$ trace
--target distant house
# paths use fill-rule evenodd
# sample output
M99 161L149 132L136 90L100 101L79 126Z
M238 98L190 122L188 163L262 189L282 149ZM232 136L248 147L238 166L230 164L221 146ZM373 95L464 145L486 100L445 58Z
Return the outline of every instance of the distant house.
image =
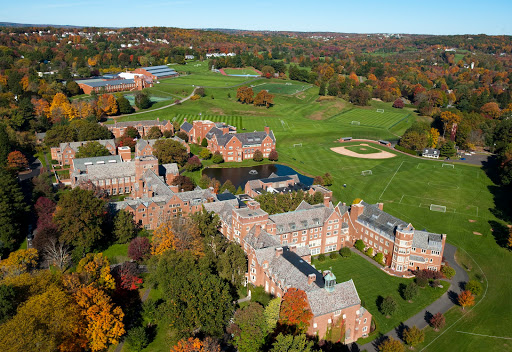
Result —
M174 69L170 68L166 65L162 65L158 66L154 66L138 68L133 71L133 73L140 74L144 75L144 76L152 78L154 80L165 78L178 76L178 74Z
M186 55L185 56L185 60L192 60L196 57L193 55L188 54Z
M432 158L438 159L440 153L438 149L430 148L426 148L422 151L422 155L423 157Z

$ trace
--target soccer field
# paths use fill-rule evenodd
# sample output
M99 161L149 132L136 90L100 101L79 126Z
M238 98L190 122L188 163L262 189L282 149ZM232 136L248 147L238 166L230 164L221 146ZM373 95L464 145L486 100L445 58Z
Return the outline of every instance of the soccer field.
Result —
M312 87L312 86L308 84L286 83L264 83L262 84L254 85L253 90L256 94L257 93L262 90L266 90L272 94L280 94L291 95L299 93L308 89Z
M400 122L413 115L408 112L401 112L391 111L377 112L376 110L364 109L352 109L342 113L332 119L338 123L362 125L389 129Z
M259 76L260 74L255 69L251 68L242 68L238 69L232 68L225 68L221 70L224 71L225 74L230 75L238 75L236 76L243 75L255 75Z

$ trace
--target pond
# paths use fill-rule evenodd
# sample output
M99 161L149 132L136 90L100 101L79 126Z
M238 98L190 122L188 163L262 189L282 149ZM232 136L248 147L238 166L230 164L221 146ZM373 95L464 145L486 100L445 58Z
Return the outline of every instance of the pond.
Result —
M264 165L259 165L251 167L229 168L208 168L203 170L203 174L211 178L214 178L222 183L229 179L236 187L240 186L244 188L246 182L250 180L266 178L267 177L274 173L280 176L298 174L300 182L308 186L311 186L314 179L303 175L293 169L287 166L279 164L266 164ZM251 172L253 170L257 171L257 173Z

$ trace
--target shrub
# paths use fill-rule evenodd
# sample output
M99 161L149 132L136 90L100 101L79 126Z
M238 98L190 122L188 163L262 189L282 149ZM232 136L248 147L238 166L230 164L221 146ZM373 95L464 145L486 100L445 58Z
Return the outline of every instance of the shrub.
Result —
M269 154L268 159L271 161L277 161L278 159L278 154L276 150L274 148Z
M465 290L470 291L473 295L477 296L481 294L482 292L482 286L480 282L476 280L471 280L465 284Z
M192 172L197 170L201 169L202 165L201 162L197 156L192 156L187 162L184 167L186 171Z
M427 286L429 280L427 278L423 277L417 277L416 276L415 281L418 286L423 288Z
M251 297L251 302L257 302L266 307L272 298L272 297L269 293L265 292L264 288L262 286L258 286L251 289L252 292Z
M380 306L380 312L386 316L390 316L394 314L397 308L397 304L393 297L389 296L387 296L382 302Z
M136 351L140 351L146 347L149 343L149 336L144 326L138 326L140 327L135 327L128 331L126 338L126 342L129 346L131 350Z
M415 326L412 327L404 330L403 334L403 338L406 344L412 347L413 347L423 342L425 336L424 332Z
M378 348L380 352L404 352L405 348L401 342L390 337L389 337L379 344Z
M413 282L411 282L403 289L402 293L402 297L406 300L412 300L418 293L418 285Z
M204 160L210 159L212 157L212 153L207 149L205 148L201 150L199 154L199 157Z
M213 156L212 160L214 164L219 164L224 162L224 160L221 154L217 150Z
M363 252L365 247L365 245L363 241L361 240L357 240L355 243L354 247L360 251Z
M135 237L130 243L128 249L128 255L131 259L136 261L140 261L144 259L149 256L150 250L151 245L149 239L146 237Z
M377 263L382 264L384 263L384 255L381 253L377 253L373 258Z
M373 248L368 248L365 253L367 256L372 257L373 257L373 252L374 252Z
M338 256L336 252L332 252L329 254L329 258L332 259L336 259Z
M259 162L263 161L263 154L260 150L256 150L254 153L253 158L254 161Z
M396 108L403 109L405 105L402 99L400 98L399 98L395 100L392 106L392 107Z
M434 315L433 315L429 322L432 327L437 331L445 326L445 318L443 314L442 313L438 313Z
M319 256L318 254L317 260L321 262L325 261L326 258L324 254L320 254Z
M343 257L346 258L350 257L352 252L351 251L348 247L344 247L339 250L339 254Z
M415 156L419 155L418 154L415 150L409 149L399 145L395 145L395 149L396 149L405 153L410 154Z
M208 142L206 138L203 138L201 142L201 146L203 147L207 147L208 146Z
M456 273L455 269L454 269L448 265L444 265L446 266L441 267L441 272L447 279L451 279Z
M200 95L196 94L194 95L189 99L193 101L198 100L201 98Z

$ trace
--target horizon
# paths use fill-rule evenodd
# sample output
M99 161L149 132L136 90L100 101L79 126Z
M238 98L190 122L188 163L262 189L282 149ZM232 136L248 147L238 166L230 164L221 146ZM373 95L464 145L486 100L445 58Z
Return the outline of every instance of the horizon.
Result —
M512 2L501 0L493 1L492 5L483 4L474 0L447 2L436 0L431 1L428 6L396 0L384 4L376 0L367 0L364 4L358 3L338 2L317 7L308 7L305 1L283 1L276 3L265 2L257 5L239 4L229 0L218 6L212 6L204 0L149 1L143 4L132 0L123 1L115 0L107 2L94 1L88 2L79 1L65 2L55 0L51 3L41 3L34 0L27 0L24 4L10 3L3 6L6 16L0 21L11 23L33 25L112 28L155 27L171 27L187 29L226 29L251 31L296 32L316 33L320 32L366 34L388 33L418 35L512 35L512 25L507 17L512 11ZM95 7L101 8L101 12L93 11ZM90 16L83 15L89 12Z

